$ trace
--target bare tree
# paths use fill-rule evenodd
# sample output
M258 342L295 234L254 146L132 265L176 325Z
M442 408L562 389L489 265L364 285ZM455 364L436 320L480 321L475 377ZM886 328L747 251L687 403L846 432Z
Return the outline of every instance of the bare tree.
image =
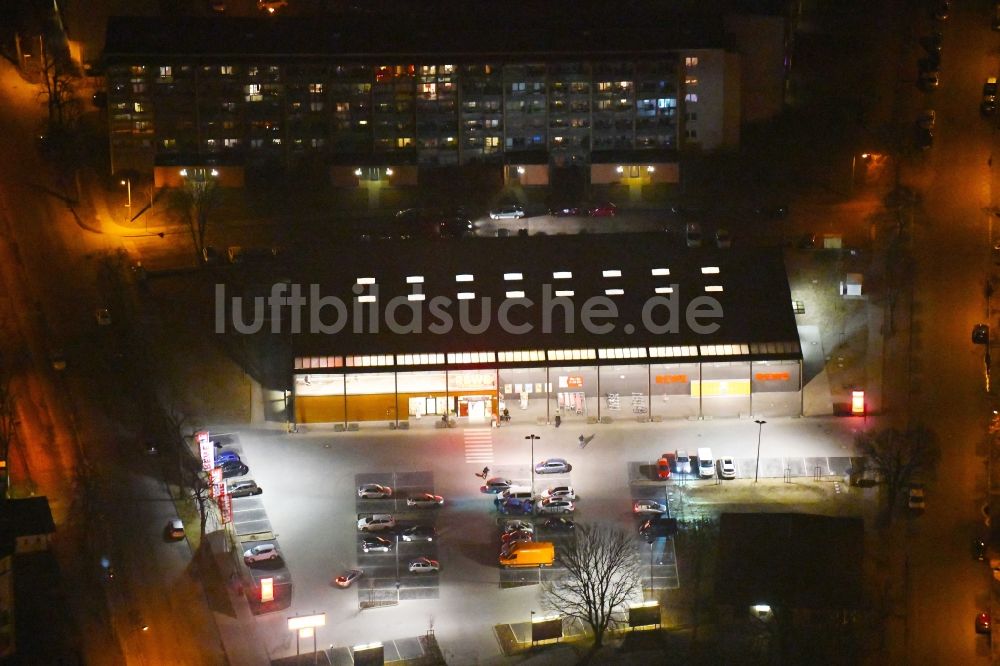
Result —
M66 129L75 119L77 104L74 94L78 77L78 72L66 49L59 47L58 41L49 36L42 39L40 45L40 61L42 90L40 94L47 106L50 128Z
M217 207L220 202L216 171L199 168L182 172L185 178L184 187L175 190L169 205L184 221L188 226L199 264L204 263L205 239L209 222L210 213Z
M886 517L891 521L895 507L899 502L905 488L923 475L932 471L940 456L940 452L935 434L924 426L917 426L905 431L900 431L893 428L872 433L859 433L856 439L856 445L858 452L870 459L873 468L877 470L886 489L887 500Z
M638 554L634 537L622 529L608 525L590 525L577 523L571 539L564 544L560 543L556 550L556 561L566 569L566 575L555 581L545 581L542 585L544 602L551 608L568 616L577 618L590 626L594 635L594 648L602 647L606 630L615 622L614 615L638 589L640 584Z

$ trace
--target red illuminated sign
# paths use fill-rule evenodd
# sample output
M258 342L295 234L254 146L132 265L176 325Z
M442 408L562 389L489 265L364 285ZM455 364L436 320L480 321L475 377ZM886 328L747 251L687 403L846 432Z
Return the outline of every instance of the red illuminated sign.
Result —
M218 502L222 515L223 524L231 523L233 518L232 505L232 499L230 494L226 492L223 487L223 491L218 498Z
M208 431L200 431L195 434L195 440L199 448L199 452L202 462L204 472L212 469L214 462L214 454Z
M865 391L852 391L852 397L851 410L853 414L865 414Z
M210 491L212 497L219 497L224 491L224 481L221 467L213 467L210 472L210 483L211 487Z
M654 382L657 384L688 383L688 376L684 374L678 375L655 375Z
M756 373L754 378L758 381L788 381L790 376L788 372L776 372L774 373Z
M270 577L262 578L260 582L261 596L261 602L269 602L274 600L274 586L273 588L274 579Z
M583 376L567 376L567 388L582 388L584 384Z

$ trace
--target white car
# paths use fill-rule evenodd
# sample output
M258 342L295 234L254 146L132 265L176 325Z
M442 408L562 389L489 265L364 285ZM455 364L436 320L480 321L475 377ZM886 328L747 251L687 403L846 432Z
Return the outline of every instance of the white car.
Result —
M665 505L654 500L644 499L642 500L638 500L633 503L633 512L640 515L651 514L657 515L665 513L667 509Z
M504 532L508 533L520 531L533 531L534 527L531 523L521 520L515 520L509 522L504 525Z
M364 484L358 488L358 497L365 499L377 499L388 498L392 496L393 492L391 487L373 483Z
M439 562L425 557L420 557L409 562L408 569L410 573L420 573L435 572L439 571Z
M686 450L677 450L675 456L676 473L680 473L691 474L691 463L690 458Z
M546 490L541 493L541 499L556 498L570 500L575 500L577 499L573 488L568 486L556 486L558 487L553 487Z
M272 561L279 558L280 554L277 548L274 544L260 544L249 549L244 552L244 560L247 565L264 561Z
M99 326L107 326L111 325L112 321L110 313L107 308L99 308L95 310L95 320Z
M443 505L444 500L442 496L435 495L428 493L424 493L407 499L407 507L429 508Z
M396 526L396 522L393 516L388 514L376 514L369 517L359 519L357 523L358 529L363 532L371 532L392 529Z
M719 468L719 477L722 479L736 479L736 469L735 460L730 457L724 457L718 460Z
M575 510L574 503L570 500L558 498L549 498L537 501L536 509L539 514L570 513Z
M491 210L489 214L491 219L495 220L506 219L519 219L525 217L525 210L519 205L513 204L515 205L505 205Z

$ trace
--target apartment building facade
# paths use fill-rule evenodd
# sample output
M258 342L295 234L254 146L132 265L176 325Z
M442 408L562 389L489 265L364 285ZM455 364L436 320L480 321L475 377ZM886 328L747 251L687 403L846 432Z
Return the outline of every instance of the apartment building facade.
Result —
M319 164L344 170L359 179L378 178L389 167L419 169L473 164L534 165L543 172L558 167L614 165L614 173L628 177L621 165L640 168L648 179L655 164L676 163L678 154L692 150L711 151L736 145L739 138L739 61L715 39L700 36L684 41L602 45L592 51L553 47L543 50L516 43L498 48L472 39L449 46L427 35L417 35L409 45L368 39L345 30L333 36L299 20L215 19L156 19L121 17L109 21L105 54L112 169L151 173L156 166L212 165L269 169Z

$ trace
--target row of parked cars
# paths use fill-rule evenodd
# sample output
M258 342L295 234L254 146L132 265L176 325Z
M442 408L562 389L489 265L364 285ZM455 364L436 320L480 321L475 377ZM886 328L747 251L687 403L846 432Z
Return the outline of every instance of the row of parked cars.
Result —
M549 215L556 217L571 217L578 216L601 217L614 217L617 212L617 206L610 202L597 203L599 204L558 206L549 210ZM501 205L489 211L489 216L492 220L519 219L526 217L525 209L519 204L511 203Z
M711 449L706 447L697 448L696 468L698 478L713 478L717 473L720 479L736 479L736 462L732 457L722 457L717 460L713 457ZM672 469L679 474L692 474L692 458L685 449L678 449L672 453L665 453L657 460L656 469L657 479L670 479Z

